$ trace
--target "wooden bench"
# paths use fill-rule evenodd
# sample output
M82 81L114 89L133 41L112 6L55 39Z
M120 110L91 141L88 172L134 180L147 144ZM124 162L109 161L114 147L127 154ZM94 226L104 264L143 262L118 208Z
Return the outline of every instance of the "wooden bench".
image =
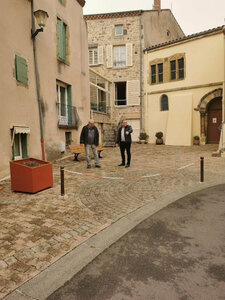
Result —
M78 158L79 154L84 153L85 153L85 148L84 144L72 144L74 145L69 145L70 152L74 154L74 161L79 161ZM101 153L103 150L102 146L100 144L97 148L98 156L100 158L102 158Z

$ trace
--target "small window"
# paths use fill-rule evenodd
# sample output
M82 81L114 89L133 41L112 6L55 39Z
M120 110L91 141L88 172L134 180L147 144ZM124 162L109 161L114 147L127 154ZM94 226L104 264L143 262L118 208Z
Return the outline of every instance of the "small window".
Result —
M151 82L152 84L156 83L156 65L152 65L151 68Z
M97 65L98 63L98 49L97 47L95 48L89 48L89 65Z
M159 84L161 82L163 82L163 63L159 63L161 64L158 64L158 80Z
M164 94L164 95L161 96L160 106L160 110L163 111L168 111L169 110L168 101L168 96Z
M172 60L174 61L170 61L170 79L172 80L176 80L176 60Z
M123 35L124 31L123 33L123 25L116 25L115 28L115 34L116 36Z
M63 5L65 5L65 0L57 0Z
M17 55L15 57L15 62L16 76L16 80L26 85L27 85L28 80L27 73L27 63L25 59Z
M178 75L179 79L183 79L184 77L184 58L180 58L182 59L178 59Z
M69 148L69 144L70 146L72 142L72 133L70 132L65 132L65 139L66 143L64 144L66 144L66 148Z
M12 159L14 160L23 159L21 158L26 158L28 157L27 152L27 134L23 133L16 133L18 134L13 133L13 128L11 131L11 135L13 140L12 147Z
M63 60L66 60L66 35L67 27L65 23L61 20L58 17L57 20L57 37L58 45L57 43L58 53L58 57Z
M126 66L126 47L124 46L114 46L113 49L113 63L115 67L117 67Z
M125 105L127 104L126 93L126 82L116 82L115 85L115 105L121 106L119 105Z

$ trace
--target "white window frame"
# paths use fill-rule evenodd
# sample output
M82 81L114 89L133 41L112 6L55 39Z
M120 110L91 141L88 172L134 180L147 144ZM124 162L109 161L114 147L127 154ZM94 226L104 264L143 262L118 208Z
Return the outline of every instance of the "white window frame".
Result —
M67 90L67 85L59 82L56 83L57 87L57 97L58 107L58 111L59 125L68 125L68 107ZM65 90L65 114L67 115L63 116L61 114L61 98L60 87L63 87Z
M115 25L115 36L120 36L124 35L124 32L123 25ZM117 29L121 29L119 28L123 29L119 32L118 33Z
M98 63L98 47L93 47L89 48L89 64L90 66L95 65L99 64ZM91 55L91 60L90 58ZM95 60L96 57L96 62Z
M126 67L126 45L120 45L116 46L113 46L113 66L116 67ZM115 50L116 48L119 49L118 58L118 60L115 60ZM123 48L124 50L124 61L120 60L123 58L121 58L122 54L121 51L122 53L121 49ZM117 65L118 64L120 65Z

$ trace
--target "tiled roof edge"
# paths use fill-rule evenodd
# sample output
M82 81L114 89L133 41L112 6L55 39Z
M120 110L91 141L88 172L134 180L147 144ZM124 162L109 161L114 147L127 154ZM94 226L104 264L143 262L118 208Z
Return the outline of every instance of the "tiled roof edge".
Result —
M144 53L145 52L159 48L169 45L175 44L180 42L188 40L194 38L202 36L219 31L223 30L224 26L218 26L220 27L213 28L208 30L193 34L186 36L185 37L174 40L156 45L154 45L145 49L144 48Z
M83 8L86 2L85 0L77 0L78 4L79 3Z

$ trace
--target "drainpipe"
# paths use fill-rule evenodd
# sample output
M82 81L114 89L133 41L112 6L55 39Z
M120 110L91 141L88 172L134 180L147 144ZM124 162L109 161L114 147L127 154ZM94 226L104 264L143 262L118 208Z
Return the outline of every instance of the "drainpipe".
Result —
M36 87L38 104L39 114L40 127L41 145L42 155L42 159L45 160L44 142L43 125L43 118L41 102L40 89L40 83L38 67L37 60L36 45L36 41L35 37L32 38L33 44L33 49L34 61L35 73ZM35 31L35 24L33 4L33 0L31 0L31 11L32 29L32 33L36 32Z
M143 106L142 95L142 63L143 59L142 48L142 21L141 16L142 12L140 9L139 16L139 31L140 47L140 97L139 95L140 99L140 131L142 131L143 127L143 111L142 104Z

